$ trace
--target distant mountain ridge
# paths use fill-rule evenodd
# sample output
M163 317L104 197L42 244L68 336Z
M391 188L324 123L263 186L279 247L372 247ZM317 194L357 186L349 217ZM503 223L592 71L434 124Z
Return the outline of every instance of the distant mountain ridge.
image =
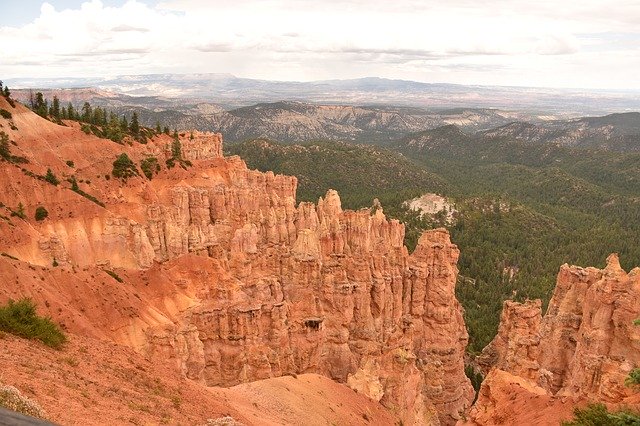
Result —
M600 115L612 112L622 112L640 109L640 97L636 92L542 88L463 85L444 83L429 83L372 77L344 80L330 80L303 82L271 81L237 77L227 74L154 74L150 75L128 75L104 78L9 78L4 81L13 88L62 88L95 87L134 96L161 96L214 102L230 109L260 103L272 103L283 99L314 103L360 105L397 105L427 108L487 108L510 109L522 111L543 111L574 116L583 115Z

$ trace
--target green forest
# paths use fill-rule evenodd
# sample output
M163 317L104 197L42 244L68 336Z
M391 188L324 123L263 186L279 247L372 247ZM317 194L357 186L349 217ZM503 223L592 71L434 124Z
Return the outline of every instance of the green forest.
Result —
M462 253L459 261L460 277L456 292L465 310L465 318L470 337L469 352L478 353L496 334L503 299L541 298L545 309L552 293L559 268L563 263L603 267L608 254L617 251L626 270L640 264L640 154L571 148L468 136L448 128L410 136L384 147L334 142L314 142L292 145L263 140L248 141L226 147L227 153L240 155L251 168L299 176L298 201L315 201L330 188L339 190L344 208L370 207L374 198L378 198L388 216L400 219L407 225L406 244L412 251L423 229L446 225ZM422 218L402 205L404 201L428 192L439 193L454 202L457 211L453 224L447 224L437 218ZM513 278L506 271L514 271Z

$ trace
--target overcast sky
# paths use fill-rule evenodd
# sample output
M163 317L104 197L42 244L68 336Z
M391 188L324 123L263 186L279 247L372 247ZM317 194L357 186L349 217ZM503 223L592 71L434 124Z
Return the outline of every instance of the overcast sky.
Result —
M431 82L470 84L630 89L640 89L640 0L490 0L408 1L342 0L319 1L297 0L199 0L63 1L3 0L0 6L0 78L37 77L91 77L157 73L228 73L241 77L275 80L299 80L340 79L373 76Z

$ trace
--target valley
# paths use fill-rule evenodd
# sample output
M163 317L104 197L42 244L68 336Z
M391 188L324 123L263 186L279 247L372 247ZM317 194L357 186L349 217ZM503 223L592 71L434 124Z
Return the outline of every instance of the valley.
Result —
M329 110L290 103L240 109L249 136L286 124L284 142L261 138L223 144L222 135L195 130L174 132L134 126L134 120L111 141L101 137L113 124L40 117L24 106L0 100L8 118L3 118L2 227L0 270L7 285L0 294L4 301L27 295L72 337L61 358L28 342L36 358L13 369L32 369L41 355L66 371L91 362L78 352L117 345L122 369L131 357L143 372L148 362L163 362L164 370L143 377L141 383L164 380L159 388L178 396L150 395L153 389L143 384L123 392L143 395L122 414L136 421L203 422L212 416L253 424L263 392L282 392L295 384L297 398L276 400L289 414L268 413L273 424L298 422L300 403L311 395L305 381L354 402L348 409L329 397L315 401L331 411L311 423L331 417L384 424L493 424L510 404L526 404L535 394L553 408L561 395L569 395L573 402L554 415L555 421L571 418L573 407L584 407L590 399L585 376L595 369L606 377L596 392L611 410L638 403L634 389L620 385L634 367L638 338L632 324L638 310L635 301L638 271L624 272L640 262L638 248L640 208L635 114L538 122L515 134L505 112L485 111L479 115L493 118L459 127L446 121L468 116L469 110L442 112L397 128L393 118L378 124L386 136L358 144L334 129L321 141L297 131ZM551 364L552 354L522 359L522 353L552 353L535 342L561 334L563 315L548 315L566 306L557 301L570 286L572 292L619 290L583 306L579 295L572 316L600 307L611 314L622 343L601 342L606 368L579 347L565 347L563 359L574 357L582 366ZM32 376L33 386L17 376L10 378L63 424L88 413L88 401L70 412L60 412L45 375ZM208 405L209 392L224 400L214 409L185 415L174 399L183 397L186 388ZM364 130L389 111L342 116L350 107L331 108L333 119ZM123 379L115 368L85 398L108 410L112 397L103 386ZM423 215L408 203L419 198L449 208ZM566 277L584 275L581 269L560 264L604 266L604 258L615 252L601 272L589 267L583 286ZM549 310L543 326L531 325L530 299L538 299L537 312ZM475 406L470 368L485 377ZM86 387L87 379L77 373L64 398L75 398L74 387ZM509 384L518 383L517 402L508 402L501 394ZM600 338L602 323L584 323L583 334ZM282 107L297 109L298 121L282 116ZM9 352L24 344L4 336ZM522 310L527 326L512 327ZM180 390L166 386L187 381Z

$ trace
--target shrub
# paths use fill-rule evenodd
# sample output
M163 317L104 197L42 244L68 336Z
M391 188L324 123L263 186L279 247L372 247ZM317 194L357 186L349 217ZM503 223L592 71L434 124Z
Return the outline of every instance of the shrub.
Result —
M41 221L48 217L48 212L45 207L40 206L38 208L37 206L35 213L35 217L36 221Z
M591 404L584 408L576 408L574 411L574 420L562 423L562 426L599 426L603 425L617 426L636 425L640 424L640 417L638 414L628 410L624 410L616 412L609 412L604 404L599 403L595 404Z
M16 210L12 210L11 213L11 217L18 217L24 220L25 218L26 220L26 215L25 213L23 204L20 202L18 205Z
M66 162L67 166L71 167L72 168L76 167L75 166L73 161L71 160L67 160Z
M629 386L640 385L640 368L634 368L629 374L629 375L625 380L625 385Z
M159 164L157 158L153 157L149 157L141 161L141 169L144 174L148 179L152 179L153 175L158 173L161 169Z
M8 110L2 109L0 107L0 116L3 118L8 119L12 119L12 115L11 112L7 111Z
M27 298L24 298L17 301L9 300L8 304L4 306L0 306L0 330L21 337L39 340L48 346L58 349L66 342L66 338L60 328L47 317L39 317L36 313L36 307L33 301Z
M76 176L71 176L68 180L71 184L71 190L84 197L97 204L102 207L105 207L105 204L92 195L87 193L79 188L79 186L75 177ZM108 180L109 175L104 175L106 176Z
M46 181L56 186L61 182L59 180L52 171L51 169L47 169L47 172L44 178Z
M110 270L104 270L104 272L105 272L111 276L113 278L120 283L122 283L124 282L122 278L117 274L114 272Z
M138 176L139 174L134 163L128 156L126 153L122 153L113 163L112 175L117 178L125 180L131 177Z

